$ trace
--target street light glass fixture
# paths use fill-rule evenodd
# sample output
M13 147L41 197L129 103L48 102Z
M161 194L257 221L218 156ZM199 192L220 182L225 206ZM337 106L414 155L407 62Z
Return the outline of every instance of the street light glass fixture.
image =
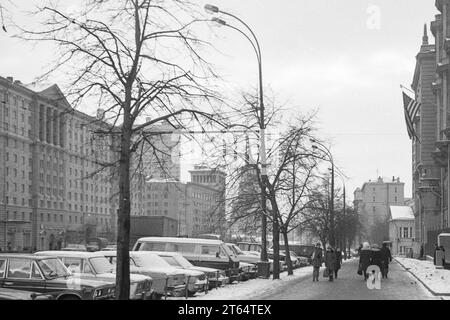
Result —
M223 20L215 17L214 17L210 20L214 22L215 22L220 25L223 26L227 25L226 21Z
M208 4L207 3L204 7L205 11L210 14L218 13L219 12L219 8L216 6Z

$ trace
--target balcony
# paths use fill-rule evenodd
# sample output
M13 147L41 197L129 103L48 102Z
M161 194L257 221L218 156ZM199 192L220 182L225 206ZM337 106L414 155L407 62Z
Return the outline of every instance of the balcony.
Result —
M435 162L438 166L443 168L447 167L448 163L448 146L450 142L449 140L443 140L441 141L436 141L435 146L436 144L436 150L433 152L431 154Z
M447 57L443 59L442 60L442 61L437 64L436 72L439 74L440 74L449 70L450 70L450 61L448 57Z

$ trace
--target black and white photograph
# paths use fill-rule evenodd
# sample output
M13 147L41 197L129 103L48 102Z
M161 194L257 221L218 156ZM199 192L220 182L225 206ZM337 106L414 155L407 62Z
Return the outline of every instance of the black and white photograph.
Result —
M271 318L294 308L297 301L450 300L450 0L0 0L0 300L148 300L131 302L155 307L170 319Z

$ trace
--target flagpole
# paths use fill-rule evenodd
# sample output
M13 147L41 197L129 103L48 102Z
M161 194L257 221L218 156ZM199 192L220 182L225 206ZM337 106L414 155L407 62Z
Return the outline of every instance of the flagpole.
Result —
M410 89L406 87L401 84L400 83L400 88L405 89L414 94L415 96L416 93Z

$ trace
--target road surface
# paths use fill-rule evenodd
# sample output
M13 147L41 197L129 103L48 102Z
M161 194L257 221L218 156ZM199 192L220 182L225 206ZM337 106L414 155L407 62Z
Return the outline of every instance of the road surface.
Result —
M357 275L358 259L353 259L343 264L336 280L330 282L322 276L323 268L322 266L319 282L312 282L312 275L302 279L286 288L268 294L264 294L253 298L264 300L429 300L440 299L439 297L435 297L431 294L412 276L398 264L394 261L390 264L389 269L388 279L382 279L381 290L369 290L362 276Z

